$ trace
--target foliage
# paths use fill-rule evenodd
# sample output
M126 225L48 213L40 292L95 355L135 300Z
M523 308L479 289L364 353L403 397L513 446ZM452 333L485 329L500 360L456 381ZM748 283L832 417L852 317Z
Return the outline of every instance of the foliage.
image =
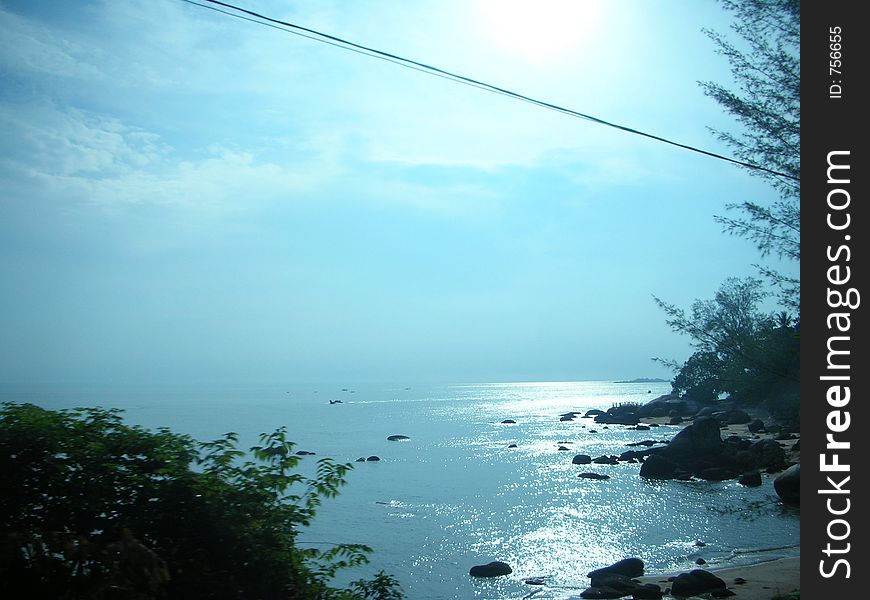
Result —
M768 206L749 201L729 204L727 208L739 215L716 217L726 232L746 238L754 243L763 257L770 255L793 261L800 261L800 59L800 0L719 0L726 9L733 12L736 18L732 28L740 40L740 46L715 31L705 31L715 44L718 52L728 59L738 89L732 90L715 82L700 82L704 92L715 100L744 127L740 134L714 131L740 159L789 176L785 177L750 168L751 173L765 179L779 191L780 199ZM761 273L779 288L782 305L795 312L799 311L799 280L765 266L756 265Z
M760 310L757 305L764 297L761 280L729 278L721 286L712 300L694 302L689 313L656 297L655 301L667 316L667 323L674 331L689 336L696 351L682 366L672 365L679 370L673 381L674 392L686 394L699 402L712 402L725 393L742 402L768 402L769 406L783 412L784 417L797 416L789 413L797 409L797 385L799 381L799 325L787 313L769 314Z
M296 547L297 529L310 523L322 499L336 496L351 466L322 458L312 479L293 471L299 461L283 428L261 436L260 444L251 449L254 460L245 459L234 433L204 444L162 428L156 432L123 424L119 411L96 408L50 411L28 404L4 404L0 414L0 462L6 490L0 498L0 597L32 597L142 600L183 598L236 599L391 599L401 597L396 580L380 574L375 580L347 590L332 588L329 582L338 569L367 563L368 546L343 544L324 552Z

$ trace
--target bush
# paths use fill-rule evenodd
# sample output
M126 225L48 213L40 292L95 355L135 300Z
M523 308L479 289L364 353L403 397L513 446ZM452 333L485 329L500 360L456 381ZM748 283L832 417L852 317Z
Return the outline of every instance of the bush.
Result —
M6 490L0 498L0 597L148 600L155 599L356 599L391 600L402 597L397 581L381 573L372 581L357 581L346 591L329 586L338 569L367 563L368 546L338 545L325 552L295 546L298 528L310 524L322 499L336 496L351 465L320 459L314 479L293 472L298 462L284 428L261 436L260 445L251 449L253 461L237 448L237 435L230 433L212 442L201 443L163 428L155 432L123 424L119 411L96 408L51 411L29 404L4 404L0 413L0 466Z

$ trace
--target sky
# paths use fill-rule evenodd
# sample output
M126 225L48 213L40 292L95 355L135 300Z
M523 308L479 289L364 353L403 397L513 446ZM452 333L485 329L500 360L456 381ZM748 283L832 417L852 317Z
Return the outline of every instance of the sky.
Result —
M0 384L164 383L557 381L672 376L651 357L685 360L691 352L689 341L669 331L652 295L686 307L696 298L710 298L727 276L750 276L759 257L749 241L725 235L713 218L730 202L771 202L776 194L763 182L731 164L210 11L178 0L0 1ZM422 1L238 0L246 8L711 151L730 154L709 130L736 127L697 84L700 80L730 82L728 66L701 28L727 31L731 16L713 1Z

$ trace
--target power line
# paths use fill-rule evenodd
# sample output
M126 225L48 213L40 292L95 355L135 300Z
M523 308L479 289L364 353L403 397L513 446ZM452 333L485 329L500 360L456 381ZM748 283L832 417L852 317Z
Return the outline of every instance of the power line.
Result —
M430 75L435 76L497 94L506 96L544 108L644 137L735 164L746 168L760 171L799 182L801 178L751 163L739 160L606 120L561 106L540 100L491 84L397 55L359 44L312 29L274 18L218 0L180 0L186 3L218 12L233 17L276 29L315 41L374 58L387 61L397 65Z

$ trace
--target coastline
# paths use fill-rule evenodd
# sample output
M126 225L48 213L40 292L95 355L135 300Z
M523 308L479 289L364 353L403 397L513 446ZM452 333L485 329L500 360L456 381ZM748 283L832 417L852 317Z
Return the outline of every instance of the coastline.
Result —
M771 600L780 596L786 597L793 592L798 592L800 588L800 556L768 558L742 565L715 567L706 566L698 567L709 571L724 580L730 590L741 600ZM755 440L777 438L769 432L750 432L746 424L732 424L723 427L720 432L724 436L735 435ZM683 571L645 575L636 579L644 583L654 583L665 589L670 587L669 577L674 577ZM800 452L795 447L800 437L789 440L779 440L786 454L787 462L800 464ZM667 423L667 418L644 418L641 422L663 424ZM770 416L759 411L752 411L753 418ZM693 420L686 420L680 424L684 427L691 424ZM674 598L667 594L663 598Z
M770 600L778 595L786 595L800 589L800 578L799 557L788 557L775 559L753 564L719 569L710 569L710 571L725 581L729 589L733 591L740 600ZM638 578L642 583L654 583L659 585L664 589L670 586L668 578L678 573L665 573L654 575L648 575ZM735 583L738 578L745 580L745 583Z

